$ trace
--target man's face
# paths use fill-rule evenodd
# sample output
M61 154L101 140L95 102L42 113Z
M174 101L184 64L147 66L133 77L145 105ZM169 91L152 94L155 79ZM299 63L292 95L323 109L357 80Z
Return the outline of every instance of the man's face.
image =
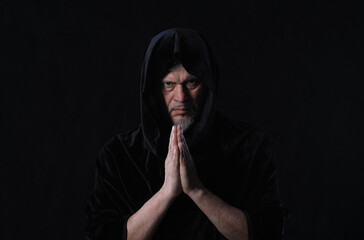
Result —
M201 81L195 76L188 73L181 64L172 68L168 74L162 79L162 92L168 112L174 124L180 124L189 123L186 125L190 125L195 117L201 106L201 101L203 90L203 85Z

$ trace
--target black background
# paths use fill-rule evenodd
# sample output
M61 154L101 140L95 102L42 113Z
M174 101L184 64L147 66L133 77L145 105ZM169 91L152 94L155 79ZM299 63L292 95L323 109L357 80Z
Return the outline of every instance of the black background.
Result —
M207 38L218 60L221 76L217 108L229 117L252 123L265 129L274 138L279 154L278 162L283 203L292 212L287 227L287 239L363 239L363 149L363 106L361 97L364 85L360 76L363 62L360 51L363 47L360 8L349 3L323 2L318 1L286 2L221 0L201 1L101 1L94 3L86 1L0 1L1 74L1 116L0 209L0 239L81 239L85 223L83 212L93 187L94 166L98 150L104 142L114 135L139 124L139 75L144 52L149 40L160 31L172 27L187 27L200 30Z

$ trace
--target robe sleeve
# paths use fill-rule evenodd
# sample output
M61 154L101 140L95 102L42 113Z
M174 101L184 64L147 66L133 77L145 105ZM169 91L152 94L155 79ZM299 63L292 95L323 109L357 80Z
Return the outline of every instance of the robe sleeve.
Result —
M86 212L88 223L85 234L87 239L92 240L115 240L113 239L122 240L127 238L127 230L126 226L128 218L132 215L132 208L128 199L127 191L123 187L123 183L119 173L117 163L114 156L111 151L104 147L100 151L96 164L96 173L94 194L90 197Z
M249 240L279 240L283 239L284 227L285 221L289 214L287 210L282 207L280 200L278 182L276 164L275 166L276 154L274 147L270 138L265 137L258 148L249 170L251 190L250 191L250 204L243 211L247 217L249 236Z

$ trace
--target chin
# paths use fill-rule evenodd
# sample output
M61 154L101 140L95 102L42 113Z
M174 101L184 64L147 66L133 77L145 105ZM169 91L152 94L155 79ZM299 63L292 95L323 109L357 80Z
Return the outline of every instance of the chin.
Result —
M187 130L193 125L194 121L194 116L189 116L187 117L182 117L174 118L173 121L174 125L180 125L182 126L182 130L185 131Z
M176 116L178 117L173 117L172 120L174 123L182 121L188 121L188 119L192 118L189 116Z

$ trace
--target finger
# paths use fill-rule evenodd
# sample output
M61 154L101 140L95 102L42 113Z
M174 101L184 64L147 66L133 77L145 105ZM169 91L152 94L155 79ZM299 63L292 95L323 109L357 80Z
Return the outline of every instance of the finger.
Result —
M177 141L179 150L182 155L183 152L183 144L181 138L181 125L178 125L177 130Z
M173 148L172 150L171 159L171 163L173 167L177 167L176 166L178 163L178 150L177 148Z
M185 160L183 154L183 153L180 149L179 158L179 162L180 166L184 168L185 166Z
M174 125L173 124L170 135L169 142L168 151L169 149L168 154L170 152L172 148L173 136L174 129Z
M178 157L178 149L177 134L177 126L175 126L173 127L172 140L172 149L173 151L176 150L176 155L177 153L176 157Z

